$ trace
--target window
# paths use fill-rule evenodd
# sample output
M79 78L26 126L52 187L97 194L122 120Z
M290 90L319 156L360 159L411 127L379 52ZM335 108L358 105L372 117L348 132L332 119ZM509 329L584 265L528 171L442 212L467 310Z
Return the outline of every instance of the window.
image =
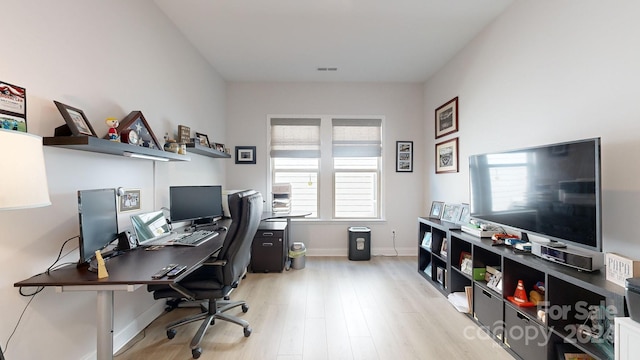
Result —
M320 153L320 118L270 118L271 131L270 142L270 151L272 175L272 184L279 183L291 183L291 211L298 212L311 212L310 217L318 217L318 206L319 202L318 181Z
M381 149L381 119L345 119L333 118L332 123L332 148L334 179L334 204L333 218L380 218L379 188Z
M376 219L381 217L380 205L381 191L381 156L382 152L381 119L343 118L274 118L270 118L271 177L272 183L290 183L292 188L291 201L291 211L311 212L310 217L344 219ZM327 211L321 211L320 203L333 206L326 206ZM321 153L321 143L326 144ZM321 186L323 176L325 187ZM325 169L323 175L320 169Z

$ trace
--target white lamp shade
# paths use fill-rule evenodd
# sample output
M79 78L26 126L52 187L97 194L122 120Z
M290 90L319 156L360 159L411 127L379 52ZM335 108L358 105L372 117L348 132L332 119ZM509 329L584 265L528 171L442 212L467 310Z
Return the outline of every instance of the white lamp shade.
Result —
M18 131L0 129L0 210L7 210L39 207L51 205L48 189L42 142L42 137Z

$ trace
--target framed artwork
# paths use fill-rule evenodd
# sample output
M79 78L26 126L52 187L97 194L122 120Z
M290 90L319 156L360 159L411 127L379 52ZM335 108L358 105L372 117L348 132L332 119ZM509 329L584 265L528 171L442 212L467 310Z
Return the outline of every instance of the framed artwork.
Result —
M460 216L459 220L458 221L459 224L469 224L470 220L470 208L469 204L463 203L459 206L461 207Z
M137 210L141 210L141 198L139 189L130 189L128 190L124 190L124 192L119 198L119 211L122 212Z
M396 172L413 172L413 141L396 141Z
M446 269L445 269L441 267L437 267L436 270L436 279L440 284L444 286L446 281L445 279Z
M118 134L120 134L124 131L130 129L138 134L138 144L145 147L163 150L163 148L148 124L141 111L133 111L123 119L117 129Z
M0 81L0 128L8 130L13 130L23 132L27 132L26 110L26 89L15 85Z
M236 158L235 159L235 164L256 164L256 146L236 146L235 149Z
M440 252L440 256L445 257L447 257L448 249L448 243L446 238L443 238L441 245Z
M458 131L458 97L456 97L439 107L435 111L435 137L436 139L441 137Z
M87 119L83 111L81 110L59 102L54 100L54 103L60 112L70 130L72 135L79 136L84 135L97 137L96 133Z
M425 232L423 239L421 244L423 248L430 250L431 250L432 239L432 235L431 232Z
M444 209L442 213L441 220L454 223L458 222L458 221L460 217L461 208L460 204L445 204Z
M190 132L190 127L183 125L179 125L178 128L178 142L181 143L185 144L190 143L190 139L191 139L190 135L191 131Z
M225 151L225 149L224 144L216 143L215 142L213 146L212 144L212 147L213 149L215 145L215 150L219 151L224 153Z
M202 133L196 132L196 139L199 140L200 145L202 145L206 147L210 147L210 143L207 135Z
M444 202L437 201L433 201L429 215L430 218L433 218L440 219L442 215L442 211L444 206Z
M436 144L435 148L436 164L436 174L443 173L449 173L458 172L458 156L458 137L450 140L444 141Z

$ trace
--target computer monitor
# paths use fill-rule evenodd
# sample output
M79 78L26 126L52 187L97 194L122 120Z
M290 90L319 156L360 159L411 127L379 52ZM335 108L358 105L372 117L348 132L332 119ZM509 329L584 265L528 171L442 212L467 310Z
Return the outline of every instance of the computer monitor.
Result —
M207 186L170 186L170 218L172 222L191 221L195 224L210 223L222 217L223 216L222 197L222 187L219 185L211 185Z
M91 190L81 190L77 192L78 202L79 227L80 231L79 242L80 259L78 263L79 266L88 263L95 258L95 251L104 249L106 247L118 237L118 229L116 201L116 193L115 189L95 189Z

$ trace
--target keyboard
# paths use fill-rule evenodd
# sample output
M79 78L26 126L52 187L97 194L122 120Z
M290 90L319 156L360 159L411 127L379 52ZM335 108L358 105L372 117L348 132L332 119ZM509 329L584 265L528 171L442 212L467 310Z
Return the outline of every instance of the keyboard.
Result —
M174 244L181 245L198 245L217 236L219 234L215 231L203 230L197 230L193 232L177 238L174 240Z

